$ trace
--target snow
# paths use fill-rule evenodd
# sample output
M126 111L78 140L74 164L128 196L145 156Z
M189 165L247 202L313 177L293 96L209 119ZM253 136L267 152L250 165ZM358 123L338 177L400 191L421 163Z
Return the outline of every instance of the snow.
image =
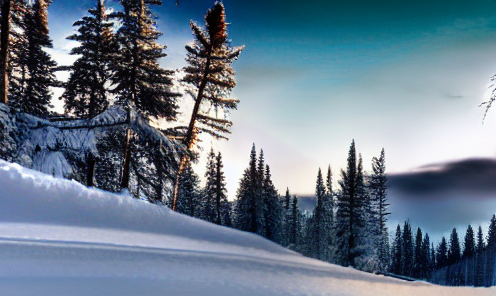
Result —
M420 282L407 282L382 276L369 274L304 257L255 235L215 225L173 212L166 208L134 199L126 194L116 195L92 188L87 188L74 181L60 179L0 160L0 295L173 295L251 295L456 295L495 295L496 288L458 288L442 287Z

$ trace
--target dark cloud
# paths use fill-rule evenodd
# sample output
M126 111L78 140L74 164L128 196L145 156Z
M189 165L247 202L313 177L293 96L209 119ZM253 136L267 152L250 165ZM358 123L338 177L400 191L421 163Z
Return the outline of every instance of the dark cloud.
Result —
M439 240L443 234L456 227L462 229L470 224L475 227L490 221L491 216L496 212L496 159L488 158L476 158L429 165L421 167L415 172L389 175L388 197L391 211L390 221L401 224L408 219L416 226L427 232L435 242Z
M478 196L496 195L496 159L483 158L477 159L468 159L447 163L435 164L422 167L416 172L397 174L391 174L388 176L389 182L389 189L398 193L415 196L429 195L432 196L440 196L444 193L449 193L456 192L462 194L472 194Z

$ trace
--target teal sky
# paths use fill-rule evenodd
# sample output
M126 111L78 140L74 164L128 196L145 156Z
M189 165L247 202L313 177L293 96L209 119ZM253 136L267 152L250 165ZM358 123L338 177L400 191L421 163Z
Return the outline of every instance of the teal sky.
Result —
M471 1L467 0L373 1L318 1L224 0L232 45L247 45L235 66L238 84L233 94L242 101L231 117L234 125L229 142L205 140L204 147L208 151L211 145L222 152L230 199L234 198L239 179L247 165L252 144L264 150L266 162L270 165L274 183L282 195L287 186L293 194L313 195L318 168L326 169L330 163L337 181L340 169L345 167L347 154L351 141L355 139L358 152L362 153L366 170L371 170L370 161L385 147L388 171L392 174L418 171L418 167L470 158L496 157L496 110L491 110L483 125L484 109L477 107L487 99L490 77L496 73L496 0ZM164 5L154 8L158 21L158 27L164 34L159 41L168 46L166 58L161 63L165 68L178 69L185 65L184 45L193 39L188 25L190 18L202 24L204 14L214 1L182 0L178 8L172 0L164 0ZM53 52L61 63L70 62L67 53L71 46L64 38L73 32L72 23L81 17L94 1L86 0L77 2L56 0L49 10L51 35L55 45ZM401 222L410 214L401 208L401 217L391 217ZM459 224L479 223L472 215ZM203 174L204 161L198 165L197 172ZM118 7L118 2L109 0L108 5ZM485 213L481 221L489 220Z

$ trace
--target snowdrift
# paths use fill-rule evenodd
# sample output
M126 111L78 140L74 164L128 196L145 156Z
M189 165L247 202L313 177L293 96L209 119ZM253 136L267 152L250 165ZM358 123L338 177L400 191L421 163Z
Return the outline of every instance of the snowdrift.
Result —
M0 295L237 295L455 295L496 295L496 288L447 288L420 282L410 282L369 274L307 258L279 246L256 235L218 226L173 212L168 209L141 201L124 194L118 195L83 186L77 182L59 179L0 160Z

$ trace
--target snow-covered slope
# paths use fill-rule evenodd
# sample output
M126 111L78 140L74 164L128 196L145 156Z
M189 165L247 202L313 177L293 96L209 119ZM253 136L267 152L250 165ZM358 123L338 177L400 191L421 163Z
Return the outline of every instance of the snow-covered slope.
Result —
M255 235L218 226L175 213L166 208L146 203L124 195L117 195L85 187L76 182L58 179L0 160L0 295L169 295L338 295L496 295L496 288L446 288L419 282L413 283L365 273L306 258Z

